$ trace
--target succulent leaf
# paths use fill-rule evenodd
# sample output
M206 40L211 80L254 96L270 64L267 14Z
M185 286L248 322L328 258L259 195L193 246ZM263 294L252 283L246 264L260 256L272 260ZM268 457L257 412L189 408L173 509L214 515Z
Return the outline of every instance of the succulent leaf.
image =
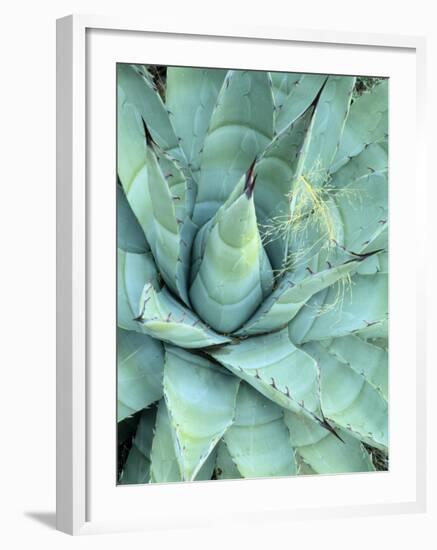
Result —
M118 373L117 380L118 422L138 411L147 407L162 397L163 393L162 383L163 379L164 353L162 343L145 334L123 330L119 328L117 332L117 355Z
M367 253L388 247L387 239L388 207L387 203L388 187L387 170L366 174L351 182L336 193L334 197L343 228L342 239L337 242L349 251L359 254L364 251Z
M123 190L121 186L117 184L117 247L125 251L139 254L144 253L150 250L145 238L143 231L130 207Z
M201 227L197 232L192 246L191 257L190 286L192 285L198 273L202 260L204 256L207 239L209 236L212 225L211 220Z
M359 440L350 435L346 430L338 430L341 440L317 424L300 415L284 410L284 420L289 430L291 442L296 452L306 465L310 466L312 473L322 474L331 473L366 472L375 470L370 457Z
M283 223L290 218L290 206L293 184L300 178L303 164L300 160L304 155L310 133L313 110L309 108L303 115L274 138L268 146L256 165L257 184L255 188L255 202L257 216L266 249L274 269L278 270L282 267L287 251L287 239L280 238L274 232L275 224Z
M153 286L157 284L157 274L155 265L150 251L144 254L134 254L118 249L117 254L117 321L119 327L128 330L133 330L141 332L141 328L135 320L139 313L140 309L140 299L145 284L150 282Z
M354 182L364 176L376 172L386 172L388 169L388 157L386 152L380 143L372 143L364 147L360 153L350 159L331 175L330 186L335 189L343 189L349 187L353 187Z
M321 89L327 79L327 75L320 75L304 74L302 75L293 75L292 80L293 82L290 88L291 81L288 85L289 90L285 97L278 94L276 95L275 126L277 132L280 132L293 123L305 112L312 103ZM299 76L298 80L294 80L296 76Z
M243 336L266 333L285 327L298 313L303 306L313 295L334 283L357 268L360 262L359 260L349 260L343 264L314 273L306 271L304 276L300 281L296 274L285 275L277 287L264 302L250 319L236 334ZM295 277L296 282L292 282Z
M262 246L257 224L253 195L250 191L251 180L255 180L250 170L247 176L243 176L237 187L241 193L232 200L228 200L217 212L205 232L199 233L200 244L195 245L195 250L199 249L202 256L199 261L195 256L195 269L197 273L190 288L190 299L196 312L214 329L223 333L229 333L239 328L250 316L261 302L264 296L272 290L273 276L269 261Z
M296 83L301 79L302 75L298 73L271 72L270 75L273 89L274 103L277 111L283 103L285 99L292 91Z
M171 290L176 294L188 305L189 303L187 292L190 248L195 232L195 228L190 219L190 194L189 183L175 161L154 149L151 142L146 148L144 166L133 181L130 187L125 189L127 198L142 227L150 246L156 263L164 280ZM166 178L166 173L171 180L172 188ZM166 169L164 174L162 167ZM177 217L177 211L181 217Z
M179 147L179 143L171 123L166 109L159 95L154 89L152 80L145 70L137 66L119 63L117 67L118 138L117 139L117 171L124 189L128 188L144 163L144 145L145 138L143 121L146 123L154 140L162 150L171 153L173 157L183 162L185 158Z
M188 189L189 184L186 179L176 186L170 187L161 168L154 163L156 158L149 149L151 163L149 165L149 186L152 211L154 240L152 246L153 253L162 275L166 283L182 300L185 304L189 305L187 289L191 246L195 233L195 227L191 220L190 189ZM174 175L177 168L174 164L169 169ZM179 171L179 182L183 174ZM172 164L168 158L166 164Z
M120 484L143 484L149 482L150 474L150 457L153 435L153 430L155 423L156 411L155 407L150 409L145 409L141 414L134 439L121 475Z
M221 440L216 447L217 451L215 468L215 472L217 479L238 479L242 478L242 477L236 465L233 460L225 443L224 440Z
M360 264L357 269L357 273L364 275L371 275L377 273L388 273L388 253L384 251L373 254L366 258Z
M297 158L292 164L294 173L287 192L282 201L282 212L277 215L270 215L269 220L264 227L263 238L275 269L280 273L291 270L295 271L310 269L317 271L331 265L342 263L348 259L342 251L338 249L338 243L344 242L344 229L340 211L337 206L333 192L338 192L331 187L327 171L321 167L319 158L316 167L308 168L314 137L322 132L320 118L311 109L296 122L296 127L306 116L310 122L304 126Z
M206 460L203 464L194 480L197 481L204 481L211 480L215 468L216 460L216 449L214 448Z
M385 451L388 445L387 402L381 393L361 375L356 372L348 363L341 360L318 342L312 342L304 345L303 349L318 361L321 373L320 378L322 409L327 420L346 430L353 436L370 445Z
M273 99L270 79L267 73L247 71L229 71L225 78L212 114L201 157L201 164L198 179L198 195L193 217L193 220L199 227L211 219L220 206L224 203L235 186L251 164L254 158L262 152L273 136Z
M380 348L386 352L388 352L388 338L368 338L367 342L379 348Z
M296 454L296 461L298 470L297 471L297 475L301 476L302 475L317 475L317 471L316 473L303 459L297 452Z
M355 82L355 78L347 77L329 76L321 90L314 115L314 123L311 135L311 140L306 155L303 173L307 178L311 179L314 185L323 185L328 173L329 168L338 148L340 139L349 110L350 103Z
M206 325L190 310L177 301L168 291L165 287L158 291L150 284L144 287L140 305L140 314L137 318L137 323L142 330L151 336L183 348L201 348L223 344L230 342L229 338L217 334Z
M199 171L200 165L201 152L213 109L226 74L226 70L218 69L209 69L182 67L168 67L167 74L166 105L169 111L170 117L178 137L181 148L184 152L189 166L193 174Z
M232 460L241 474L246 478L277 476L287 476L296 474L296 463L293 450L290 443L289 433L285 424L282 409L261 395L247 384L241 383L237 398L236 416L234 423L227 431L224 436L224 440Z
M190 218L194 206L195 192L195 185L189 173L178 162L186 163L185 158L180 149L166 110L159 96L155 91L149 79L139 73L138 66L118 65L118 174L128 202L143 230L150 245L156 262L167 285L188 304L187 279L189 267L189 252L194 234L194 227Z
M351 106L350 111L341 139L340 144L331 168L331 173L335 172L352 157L358 155L369 144L380 142L384 142L387 138L388 132L388 78L377 84L374 88L355 99Z
M164 374L164 394L173 429L175 450L183 480L193 480L228 427L232 424L235 413L235 402L240 381L224 369L204 357L170 346L166 346Z
M197 186L189 170L185 168L177 161L168 154L161 151L155 147L154 152L158 161L162 174L164 177L172 198L175 212L177 220L180 220L184 222L183 228L186 222L186 219L191 217L194 207L197 190Z
M387 289L388 279L387 274L378 273L373 275L354 275L351 280L350 290L346 290L336 284L313 296L307 304L289 324L289 332L290 338L295 344L335 337L345 336L353 333L365 335L369 337L387 337L387 313L388 309L387 296Z
M158 405L156 422L150 456L150 483L163 483L175 481L183 481L180 471L174 443L174 430L168 412L166 403L163 398ZM196 479L198 481L211 479L216 459L215 452L211 452L208 458L203 465L197 475Z
M387 401L388 397L388 355L387 351L354 335L352 335L321 342L331 354L344 363L346 363L356 372L365 378L366 382L376 389Z
M281 331L253 337L207 352L213 357L237 376L243 379L268 398L283 407L299 413L305 414L311 418L316 419L320 413L318 378L318 366L312 357L300 349L295 347L289 338L287 329Z
M158 404L155 429L151 450L150 463L150 482L159 483L175 481L182 481L173 441L172 427L168 413L167 406L163 398Z

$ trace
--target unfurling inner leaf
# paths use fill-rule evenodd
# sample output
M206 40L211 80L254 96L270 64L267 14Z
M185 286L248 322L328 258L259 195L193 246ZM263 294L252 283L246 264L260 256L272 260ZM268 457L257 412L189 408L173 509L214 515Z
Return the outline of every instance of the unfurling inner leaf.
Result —
M261 243L257 222L253 197L253 191L256 177L253 173L253 164L249 169L247 175L243 177L227 202L220 208L208 227L197 236L194 248L199 247L201 257L196 267L197 272L190 289L190 299L194 309L212 328L223 333L229 333L239 328L249 318L272 288L273 278L271 267ZM202 239L201 245L196 241Z

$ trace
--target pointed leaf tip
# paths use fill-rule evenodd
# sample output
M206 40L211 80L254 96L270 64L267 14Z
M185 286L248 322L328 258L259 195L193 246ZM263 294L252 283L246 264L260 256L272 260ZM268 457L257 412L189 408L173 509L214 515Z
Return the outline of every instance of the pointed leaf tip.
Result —
M257 157L255 157L248 169L247 174L246 172L245 191L246 195L249 200L253 195L254 190L257 177L257 175L254 175L254 170L257 159Z
M146 142L147 146L151 147L155 150L158 146L154 139L153 138L143 117L141 117L143 125Z
M324 417L323 420L318 419L318 421L320 425L331 433L338 439L343 443L345 443L345 442L340 436L337 432L329 423Z

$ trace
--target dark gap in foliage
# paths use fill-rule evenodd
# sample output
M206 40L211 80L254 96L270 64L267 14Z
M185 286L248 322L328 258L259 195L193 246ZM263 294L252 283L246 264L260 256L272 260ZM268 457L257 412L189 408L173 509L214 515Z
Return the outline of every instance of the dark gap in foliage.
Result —
M117 480L119 480L130 450L131 449L133 440L142 411L139 411L130 417L118 422L117 427Z
M368 445L364 444L364 446L369 453L371 457L373 464L377 471L389 471L389 457L382 451Z
M166 78L167 70L167 66L155 65L147 65L147 69L152 77L155 85L163 101L165 101Z
M360 96L367 92L371 91L381 80L385 79L380 77L374 77L362 76L356 78L356 83L354 89L353 96L356 97Z

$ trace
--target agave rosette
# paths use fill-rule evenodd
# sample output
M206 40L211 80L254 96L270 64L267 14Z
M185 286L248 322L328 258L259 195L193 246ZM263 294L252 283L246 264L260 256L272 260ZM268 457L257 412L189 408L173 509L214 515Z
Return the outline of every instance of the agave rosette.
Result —
M387 391L387 81L382 80L364 94L356 95L355 77L168 67L162 97L147 67L122 64L118 66L118 406L121 484L365 471L375 470L375 455L384 460L388 455Z

